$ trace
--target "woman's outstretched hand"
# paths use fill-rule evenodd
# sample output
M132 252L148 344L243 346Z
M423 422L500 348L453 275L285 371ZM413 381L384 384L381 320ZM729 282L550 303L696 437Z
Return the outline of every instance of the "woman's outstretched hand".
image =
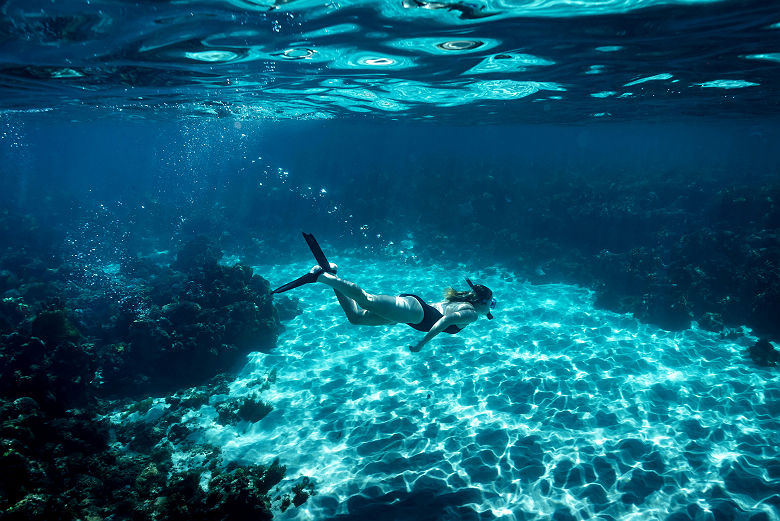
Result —
M421 341L417 343L417 344L409 346L409 351L415 353L421 351L422 348L424 344L425 343Z

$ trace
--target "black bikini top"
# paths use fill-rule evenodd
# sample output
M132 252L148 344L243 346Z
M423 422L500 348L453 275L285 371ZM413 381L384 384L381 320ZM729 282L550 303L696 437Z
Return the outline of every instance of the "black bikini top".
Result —
M433 307L424 302L421 298L413 294L403 294L400 296L410 296L415 298L420 304L424 312L424 316L422 321L416 324L408 323L409 326L419 331L428 332L438 320L442 318L443 314ZM456 334L463 329L453 324L444 329L443 332L451 334Z

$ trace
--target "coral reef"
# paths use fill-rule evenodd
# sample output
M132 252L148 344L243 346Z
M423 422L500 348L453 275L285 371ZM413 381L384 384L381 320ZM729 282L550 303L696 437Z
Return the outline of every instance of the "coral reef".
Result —
M28 333L16 332L3 336L0 342L0 397L10 401L20 398L30 398L46 413L61 413L70 408L88 406L93 399L90 385L97 366L94 355L93 345L79 340L78 333L67 318L64 310L43 310L32 321L32 329L42 335L46 340Z
M529 179L523 178L477 177L455 185L429 204L433 214L447 214L445 207L463 200L465 192L469 198L463 235L455 242L435 218L415 225L416 254L438 260L446 257L478 266L486 259L498 258L535 282L568 282L594 288L599 305L620 312L631 312L642 320L673 331L686 328L695 320L700 326L727 334L731 328L747 325L758 334L780 341L780 250L780 188L775 179L759 180L744 184L714 176L701 176L693 183L687 174L660 173L636 177L566 175ZM481 216L490 216L491 224L487 226ZM475 248L463 248L462 244L474 244ZM385 233L380 221L375 228Z
M236 404L226 404L218 409L219 418L219 422L223 424L232 423L239 421L246 421L252 423L260 421L272 411L273 407L269 404L256 397L252 397L241 400L236 409Z
M766 367L775 366L780 362L780 352L766 339L762 338L748 348L748 355L753 362L757 365Z
M130 443L128 451L109 446L110 437L108 422L98 422L88 413L75 413L60 417L46 417L32 398L23 398L0 404L0 419L3 433L0 482L0 520L69 519L106 519L112 516L135 519L207 520L224 519L272 519L274 509L284 510L292 504L299 507L314 491L313 482L307 478L298 481L289 492L272 492L284 478L286 468L276 460L268 465L237 466L220 464L219 451L207 450L204 465L186 470L176 470L171 461L172 450L161 446L147 452L144 445ZM131 429L118 430L119 442L127 442L126 435L138 432ZM201 485L204 475L209 477L205 487Z
M218 373L233 370L248 352L256 350L266 351L273 347L281 326L273 306L268 282L245 265L223 266L216 263L223 253L210 240L200 237L184 245L173 265L183 270L146 268L141 260L136 258L122 266L122 272L129 276L137 275L139 271L154 275L137 285L135 297L117 310L107 323L115 325L105 331L96 331L106 342L107 348L102 354L103 390L108 393L128 394L163 393L194 385Z
M313 481L306 477L289 487L287 492L275 490L285 476L285 468L277 460L269 464L244 467L222 464L217 447L193 447L188 438L195 428L181 420L187 412L207 405L213 395L227 396L226 378L221 376L202 386L162 401L167 404L162 413L149 415L158 401L150 399L129 403L122 418L114 423L95 419L116 405L98 400L84 378L91 368L88 349L79 358L73 355L85 346L67 341L49 346L36 337L23 337L19 332L3 337L0 359L3 363L0 382L0 467L0 520L67 519L78 518L187 519L272 519L272 510L300 506L314 491ZM218 406L233 411L233 419L257 421L270 412L271 407L258 399L229 399ZM191 453L198 450L202 456L198 463L183 469L174 466L172 452ZM274 374L257 383L255 393L263 392L273 382ZM205 488L200 484L208 477Z
M273 348L280 325L270 298L268 283L245 265L223 266L216 264L222 254L213 242L201 237L185 244L171 267L136 257L123 266L122 292L98 277L79 285L74 267L50 257L55 267L48 267L45 259L19 246L0 253L0 433L0 520L75 519L168 519L172 520L271 519L274 511L301 505L315 490L309 478L282 484L286 468L277 461L245 467L224 464L216 447L195 447L190 440L195 427L182 421L185 412L209 405L212 395L228 396L224 373L238 367L248 351ZM211 404L229 413L227 420L258 422L274 408L259 397L274 382L274 372L255 384L252 396ZM209 379L206 385L167 398L164 413L156 414L158 401L147 396L201 384ZM100 419L117 408L118 402L105 400L109 396L126 404L126 412L118 423ZM200 454L185 468L174 465L173 452ZM0 227L10 228L9 222L32 226L33 220L15 219L0 215ZM25 233L16 229L10 238L22 242Z

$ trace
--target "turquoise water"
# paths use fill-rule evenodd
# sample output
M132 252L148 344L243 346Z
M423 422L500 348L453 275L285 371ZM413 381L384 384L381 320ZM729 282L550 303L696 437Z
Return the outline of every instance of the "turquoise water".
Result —
M777 157L771 152L777 130L767 123L590 126L469 126L324 123L290 124L231 120L190 124L106 121L73 124L33 119L8 121L4 128L15 138L4 150L6 185L2 263L3 304L22 302L31 311L59 301L99 349L161 347L133 340L132 321L170 330L165 308L197 297L200 278L171 268L190 239L204 236L220 245L227 266L241 260L276 287L307 272L314 262L299 232L314 231L340 275L374 293L415 293L434 303L447 285L464 290L466 276L491 288L498 301L492 322L482 318L455 336L439 335L415 355L407 349L423 335L404 325L368 328L349 325L330 288L312 284L272 297L284 327L275 344L252 340L237 362L227 388L207 387L208 404L185 411L180 426L154 423L165 413L167 393L147 391L116 407L114 428L130 427L138 416L119 414L147 397L157 400L146 418L161 438L156 449L171 448L174 469L203 468L202 486L221 465L286 464L285 490L305 476L315 480L317 493L297 508L273 512L277 519L330 520L574 519L691 521L778 520L780 378L776 367L756 365L747 352L760 338L777 343ZM224 421L223 414L273 373L277 379L260 395L273 411L257 423ZM231 321L225 309L199 301L217 330ZM120 373L119 391L139 394L132 374ZM191 361L186 357L161 370L179 374ZM125 441L115 449L143 457ZM189 341L184 325L173 333Z
M403 521L505 520L602 521L780 521L780 155L780 8L767 0L146 0L5 0L0 8L0 423L9 437L0 441L0 518L159 518L167 500L186 521L203 505L246 521L228 492L235 476L278 460L288 472L270 494L234 487L251 508L280 520ZM350 326L329 287L311 284L273 297L267 291L307 272L313 262L299 233L314 232L341 276L379 294L414 293L434 303L447 285L466 290L466 277L491 288L498 302L492 322L481 318L456 335L439 335L418 353L408 351L423 335L407 326ZM279 496L292 490L310 477L317 493L284 511ZM239 398L259 395L258 421L240 420ZM196 488L175 481L188 468L198 473Z
M279 515L277 519L476 519L480 512L497 519L553 518L570 519L669 519L670 514L699 505L702 519L726 509L714 490L735 489L735 482L745 484L731 498L736 508L777 517L766 489L755 488L751 482L767 478L761 458L777 458L780 382L776 374L745 367L744 349L754 338L745 333L732 340L695 327L672 333L641 323L630 316L594 308L592 291L565 284L534 285L499 264L473 271L462 265L404 265L328 248L329 260L338 262L340 276L362 283L366 290L394 294L413 289L432 302L443 285L461 286L466 275L490 286L500 298L493 321L480 320L459 334L438 336L417 355L406 349L420 334L405 326L357 327L348 324L330 288L313 284L284 295L300 300L301 314L288 322L272 354L255 353L229 388L234 397L254 392L257 379L278 370L276 383L261 395L276 407L262 422L225 427L217 423L215 406L228 397L217 396L186 420L198 429L198 439L220 447L225 458L247 463L280 458L288 467L288 479L316 475L319 493L298 509ZM311 267L310 258L256 267L274 283L289 280Z

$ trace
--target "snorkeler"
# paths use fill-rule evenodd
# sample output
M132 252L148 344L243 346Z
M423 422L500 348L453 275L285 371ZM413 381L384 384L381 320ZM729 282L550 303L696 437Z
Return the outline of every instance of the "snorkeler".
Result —
M350 323L357 325L384 325L398 323L406 323L415 329L426 333L423 339L408 349L413 352L419 352L425 344L441 332L456 334L469 324L477 320L481 314L485 314L488 319L492 319L491 309L495 307L496 301L492 296L492 291L485 286L473 283L465 279L472 290L460 292L449 287L445 292L445 300L431 305L426 303L418 296L411 294L403 294L396 296L367 293L355 283L336 277L337 265L328 263L312 235L304 233L304 237L312 250L319 264L311 269L309 273L273 291L279 293L307 283L320 282L333 288L340 304Z

